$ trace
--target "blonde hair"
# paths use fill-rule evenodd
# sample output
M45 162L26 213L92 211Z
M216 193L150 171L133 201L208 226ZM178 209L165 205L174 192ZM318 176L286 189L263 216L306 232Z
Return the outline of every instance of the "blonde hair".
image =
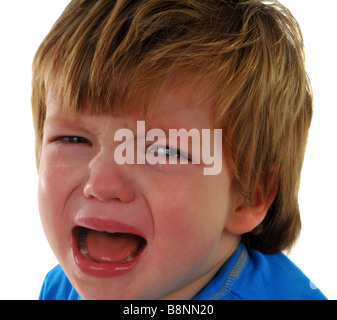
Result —
M312 96L309 81L305 71L302 35L298 23L287 9L276 1L239 0L72 0L40 46L33 61L32 104L33 116L36 135L36 156L39 163L46 110L47 89L57 82L60 106L70 111L80 113L88 109L93 113L106 113L133 112L123 108L135 92L142 92L144 97L142 106L145 110L162 84L169 75L182 70L193 77L201 74L204 81L215 85L214 126L223 129L224 151L233 174L233 189L244 198L247 206L254 203L258 188L262 188L266 197L277 187L277 196L260 227L242 237L246 245L267 253L277 252L291 247L299 233L301 223L297 198L301 171L308 131L312 115Z

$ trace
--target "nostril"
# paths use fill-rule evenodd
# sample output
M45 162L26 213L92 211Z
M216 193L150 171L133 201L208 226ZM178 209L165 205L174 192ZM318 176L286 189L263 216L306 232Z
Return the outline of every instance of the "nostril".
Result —
M83 192L85 197L89 199L93 197L92 194L92 193L90 189L90 185L87 183L84 187L84 188Z

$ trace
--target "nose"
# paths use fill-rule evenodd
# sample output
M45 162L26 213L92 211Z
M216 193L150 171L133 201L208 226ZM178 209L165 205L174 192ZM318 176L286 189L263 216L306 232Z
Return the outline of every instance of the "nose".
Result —
M124 203L130 202L134 197L134 190L126 170L127 170L126 165L118 165L111 156L105 155L102 152L89 162L89 170L90 174L89 178L85 184L83 192L86 199L95 198L101 201L118 200Z

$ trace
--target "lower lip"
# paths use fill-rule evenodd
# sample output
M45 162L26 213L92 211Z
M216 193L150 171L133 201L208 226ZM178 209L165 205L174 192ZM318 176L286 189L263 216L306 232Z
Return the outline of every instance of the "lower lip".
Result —
M101 263L90 260L83 256L80 251L78 247L77 239L76 235L73 235L73 242L72 246L73 256L75 263L79 270L85 274L97 278L112 278L117 277L126 273L132 269L139 261L142 255L143 251L136 256L133 260L125 262L117 263Z

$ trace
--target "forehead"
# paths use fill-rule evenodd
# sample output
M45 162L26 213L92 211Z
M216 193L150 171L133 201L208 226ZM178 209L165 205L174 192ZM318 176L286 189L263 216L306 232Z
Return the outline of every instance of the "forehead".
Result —
M212 119L212 113L215 103L214 86L205 82L200 79L187 79L180 76L172 76L165 81L154 93L150 99L145 98L151 91L152 88L148 88L148 92L136 92L127 100L117 106L113 104L108 108L99 108L95 102L87 103L83 102L80 111L70 104L64 101L60 105L58 96L57 85L48 91L46 117L49 118L61 114L65 115L69 114L74 115L118 115L124 118L145 119L154 126L157 123L170 123L173 128L178 127L184 120L197 124L203 123L205 127L211 127Z

